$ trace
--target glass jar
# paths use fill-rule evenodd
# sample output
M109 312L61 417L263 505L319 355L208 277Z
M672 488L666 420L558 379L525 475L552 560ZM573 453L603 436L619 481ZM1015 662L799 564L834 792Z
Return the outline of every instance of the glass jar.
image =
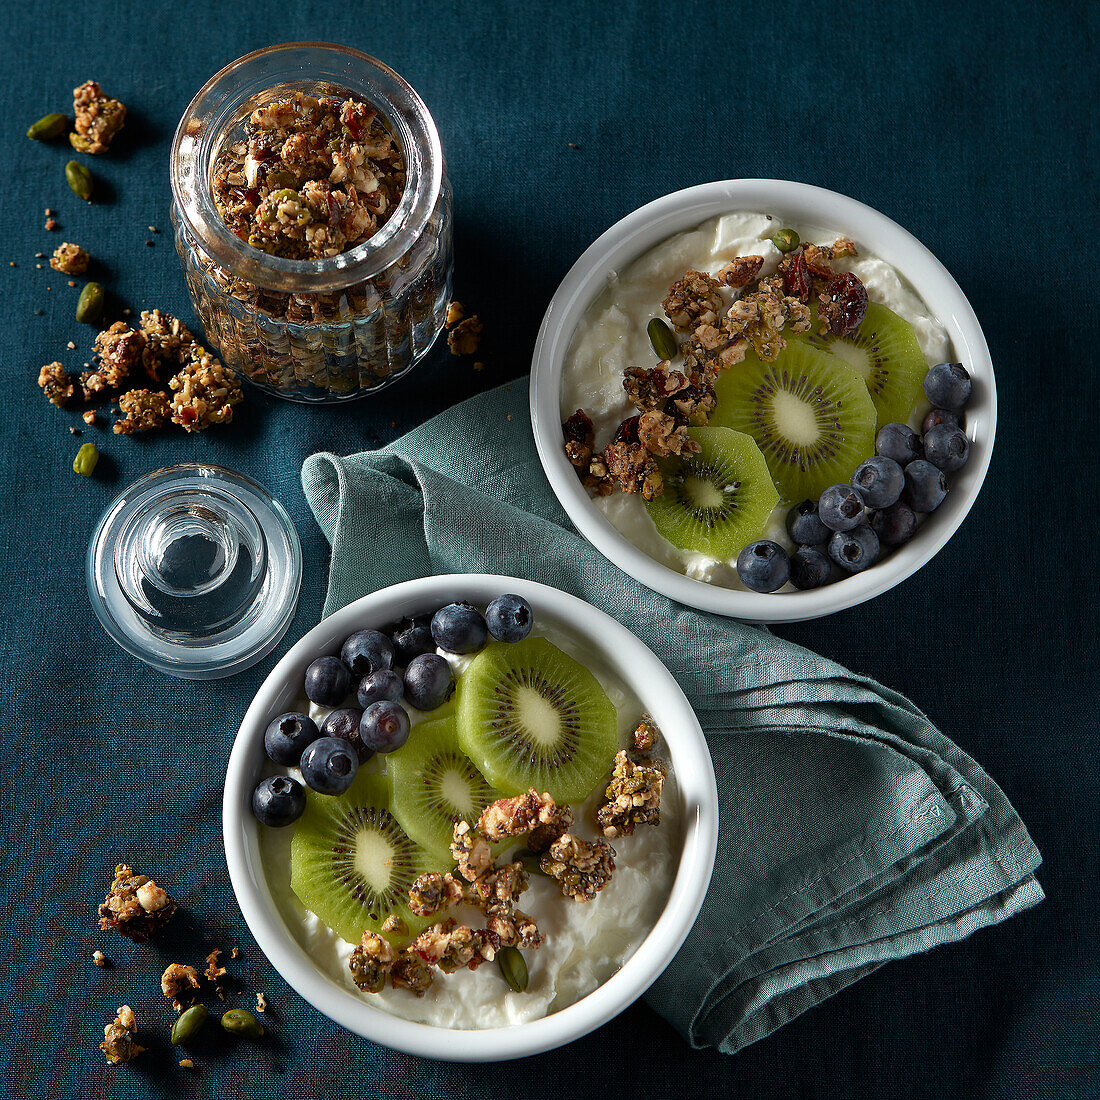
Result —
M183 115L173 141L171 161L175 239L195 308L207 335L226 365L265 391L287 399L324 404L349 400L379 390L405 374L424 356L443 328L453 269L451 194L438 133L424 102L400 76L376 59L353 49L321 43L292 43L254 51L222 69L199 91ZM258 106L293 93L361 99L375 108L403 152L406 176L404 193L388 219L373 235L346 251L324 259L288 259L267 254L240 239L224 222L213 201L213 168L224 142L240 137L249 114Z

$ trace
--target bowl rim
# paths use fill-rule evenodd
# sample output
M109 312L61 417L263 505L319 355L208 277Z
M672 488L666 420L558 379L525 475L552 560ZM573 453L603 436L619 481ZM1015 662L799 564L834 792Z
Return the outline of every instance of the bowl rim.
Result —
M966 296L943 264L915 237L884 214L852 198L814 185L774 179L733 179L701 184L668 194L639 207L606 230L580 256L563 279L547 307L533 352L529 396L533 434L543 469L558 500L580 533L610 561L651 589L689 606L745 620L790 623L820 617L858 605L891 589L921 568L947 543L973 506L988 470L996 432L997 398L993 366L984 333ZM972 447L967 465L955 474L947 500L925 520L918 536L866 571L815 590L767 594L737 590L691 578L653 559L618 531L592 502L563 451L561 427L561 376L577 325L610 277L660 242L723 213L764 212L789 223L808 225L853 238L895 268L947 330L955 356L967 366L975 382L965 425Z
M247 925L266 957L291 987L318 1011L353 1032L400 1051L438 1060L469 1062L500 1061L541 1053L575 1040L607 1022L640 997L661 974L685 940L699 912L713 869L718 837L717 787L710 756L697 718L681 688L663 663L629 630L605 612L568 593L537 582L488 574L450 574L399 583L361 598L325 617L291 648L264 680L243 718L229 758L223 795L223 839L230 881ZM601 654L665 729L678 731L667 740L684 806L680 860L669 898L655 926L618 971L586 997L552 1015L520 1024L472 1032L412 1022L377 1009L323 972L306 953L278 913L263 872L258 826L249 809L251 792L264 759L262 734L268 723L298 693L291 686L314 657L334 649L353 628L386 622L459 598L483 603L503 592L516 592L553 620L566 621L584 638L599 637Z

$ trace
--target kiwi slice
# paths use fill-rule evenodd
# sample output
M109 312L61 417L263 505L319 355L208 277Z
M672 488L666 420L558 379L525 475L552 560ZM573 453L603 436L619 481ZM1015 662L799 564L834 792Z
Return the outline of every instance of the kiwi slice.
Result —
M818 498L823 490L833 484L846 483L857 465L873 453L877 412L860 374L843 360L804 341L792 339L774 361L764 361L750 351L743 362L720 374L715 385L717 402L710 422L750 434L761 450L781 498L791 503Z
M489 803L499 796L459 746L455 719L453 713L444 717L421 722L413 728L410 738L401 749L388 755L386 766L393 788L393 812L414 841L445 862L450 862L450 846L454 825L459 819L474 822Z
M378 932L389 914L398 915L414 933L429 923L407 909L408 889L420 874L444 867L409 836L390 810L390 787L383 775L360 773L344 795L330 796L308 791L306 811L297 823L291 845L291 887L303 905L345 940L357 944L366 929Z
M915 332L911 325L883 304L868 303L866 316L856 332L846 337L818 334L819 321L815 302L812 329L801 337L813 346L842 358L862 375L877 410L877 427L894 422L907 423L917 402L923 398L923 383L928 367Z
M518 643L492 643L479 653L459 679L457 700L458 736L462 748L492 785L507 795L519 794L531 787L550 794L556 801L572 803L584 800L606 776L618 746L616 709L594 675L576 660L544 638L528 638Z
M742 548L759 537L779 499L762 452L750 435L724 427L689 428L688 435L702 447L697 454L663 460L660 464L663 480L663 492L645 505L658 532L676 547L721 560L734 559Z

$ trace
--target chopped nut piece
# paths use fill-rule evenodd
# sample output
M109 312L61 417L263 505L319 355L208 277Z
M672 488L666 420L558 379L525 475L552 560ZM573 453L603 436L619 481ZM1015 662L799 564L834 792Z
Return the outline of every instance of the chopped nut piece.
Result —
M195 967L186 964L172 963L162 972L161 987L165 997L173 1001L173 1006L178 1013L182 1007L181 997L191 993L201 987L198 973Z
M606 838L632 835L638 825L647 824L659 825L660 819L660 801L666 770L661 761L651 764L631 762L625 751L621 750L616 755L611 780L605 792L605 800L598 809L596 816Z
M390 914L382 923L381 930L384 934L402 937L407 935L409 931L407 924L401 917L395 914Z
M643 715L632 735L632 743L634 751L643 755L649 755L659 742L660 738L660 730L648 715Z
M63 273L77 275L82 274L86 271L90 261L89 253L84 249L68 242L63 242L54 252L50 260L50 268Z
M222 980L227 973L226 968L219 965L219 960L222 953L221 949L215 948L206 956L207 967L204 973L207 980L214 984L219 997L224 999L224 993L222 989Z
M193 1060L189 1058L183 1058L178 1061L178 1065L183 1068L193 1068L194 1064Z
M758 276L763 266L763 257L758 255L749 255L737 257L725 265L716 273L715 277L718 282L733 288L742 288Z
M104 1040L99 1044L109 1064L118 1065L132 1061L146 1049L135 1042L136 1022L132 1009L127 1005L122 1005L117 1011L115 1020L104 1027Z
M450 329L457 325L465 316L465 310L462 304L457 301L450 301L447 306L445 320L445 328Z
M488 842L472 830L467 822L459 821L454 825L451 853L456 862L460 874L468 881L473 882L492 867L492 855Z
M590 901L610 880L614 870L614 850L605 840L598 838L591 842L587 842L567 832L552 844L547 852L541 857L540 864L545 874L559 882L563 895L582 902Z
M121 864L116 867L114 880L104 902L99 905L100 928L106 931L114 929L137 944L146 942L154 933L167 924L178 908L176 903L147 876L135 874L129 865Z
M230 959L236 959L240 956L240 952L239 947L235 946L230 950Z
M448 346L452 355L459 356L471 356L477 351L483 326L478 317L474 315L463 320L450 330L447 338Z
M232 407L243 399L240 383L233 374L225 369L221 362L197 344L192 344L181 370L169 380L169 388L175 392L172 398L172 421L190 432L203 430L211 425L231 422L233 415Z
M111 142L124 123L127 109L120 101L106 96L95 81L87 81L74 90L75 133L70 134L70 144L80 152L98 154L106 152Z
M93 953L92 957L94 962L97 967L104 967L107 963L107 958L102 951L97 949Z
M135 389L123 393L119 398L119 406L124 418L113 425L114 434L132 434L159 428L170 422L172 415L172 407L166 394L148 389Z
M41 367L38 377L38 383L48 400L57 407L63 407L73 398L75 390L73 378L64 368L60 362L55 361Z

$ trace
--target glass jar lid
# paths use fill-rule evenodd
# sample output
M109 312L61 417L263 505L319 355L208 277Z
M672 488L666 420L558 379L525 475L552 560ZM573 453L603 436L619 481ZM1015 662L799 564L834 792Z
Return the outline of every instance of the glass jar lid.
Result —
M208 464L182 464L154 471L120 494L101 517L90 542L87 560L87 580L92 606L104 629L122 648L161 671L184 678L213 679L231 675L255 664L273 649L290 625L298 600L302 570L301 544L289 515L260 485L230 470Z

